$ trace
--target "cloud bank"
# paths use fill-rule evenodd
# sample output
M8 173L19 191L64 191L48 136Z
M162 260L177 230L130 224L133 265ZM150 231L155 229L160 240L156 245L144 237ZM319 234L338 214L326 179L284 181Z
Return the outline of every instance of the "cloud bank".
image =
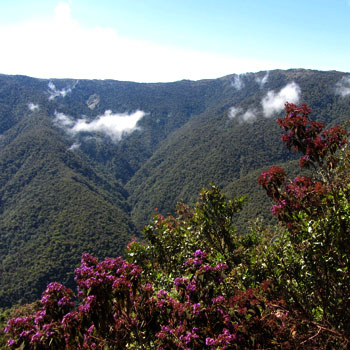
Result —
M336 93L342 96L343 97L350 95L350 76L344 76L336 85Z
M287 64L282 65L278 62L260 60L193 50L161 45L150 41L131 39L121 35L113 28L83 25L72 17L70 4L66 2L60 2L55 9L52 17L33 21L20 22L13 25L0 25L1 49L0 61L1 73L10 74L23 74L41 78L109 79L145 82L160 82L187 79L195 80L220 77L228 74L279 68L289 68Z
M284 108L286 102L294 103L298 103L300 98L301 90L299 86L294 82L288 84L278 92L270 91L267 94L262 100L263 113L266 118L270 117L277 113L281 112Z
M55 113L54 123L63 128L71 135L75 136L81 133L98 133L110 137L115 142L120 141L125 136L130 134L139 128L137 125L138 121L142 119L146 114L144 111L137 111L131 114L114 114L109 110L102 115L98 116L94 121L89 121L85 118L74 120L70 117L62 113Z

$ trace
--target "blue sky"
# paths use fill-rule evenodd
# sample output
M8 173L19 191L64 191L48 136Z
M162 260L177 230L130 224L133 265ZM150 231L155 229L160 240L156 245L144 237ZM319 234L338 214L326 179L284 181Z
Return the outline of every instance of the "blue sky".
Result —
M176 0L172 1L148 0L69 0L63 1L41 0L2 0L0 4L0 74L23 74L44 78L111 79L149 82L215 78L229 74L275 69L304 68L350 72L350 0L230 0Z

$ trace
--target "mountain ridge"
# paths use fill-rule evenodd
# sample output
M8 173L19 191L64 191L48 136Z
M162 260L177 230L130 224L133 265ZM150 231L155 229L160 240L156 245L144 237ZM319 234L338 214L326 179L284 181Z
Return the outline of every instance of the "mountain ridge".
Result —
M200 189L213 181L231 195L249 193L247 208L237 220L237 225L243 229L249 219L263 216L269 222L273 222L269 209L269 202L265 200L256 185L256 173L274 164L284 164L292 170L295 158L280 145L280 130L273 119L283 114L283 98L292 97L296 103L306 103L314 109L312 117L328 124L341 124L350 119L350 108L347 95L341 95L350 85L349 73L293 69L230 75L221 78L167 83L138 83L107 80L39 79L22 76L0 76L0 308L19 302L28 302L38 298L45 285L52 280L58 280L73 288L72 266L77 266L82 253L87 251L101 258L123 254L124 247L134 234L139 236L143 226L149 221L156 207L165 215L173 212L177 201L181 198L190 204L195 202ZM136 126L129 128L127 133L113 124L113 120L123 121L137 111L143 113ZM110 136L113 131L117 134L115 140Z

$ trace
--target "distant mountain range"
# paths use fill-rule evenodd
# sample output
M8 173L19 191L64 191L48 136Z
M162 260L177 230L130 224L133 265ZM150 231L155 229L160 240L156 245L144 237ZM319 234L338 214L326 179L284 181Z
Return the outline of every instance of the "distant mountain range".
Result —
M223 188L228 195L247 194L247 205L237 220L237 226L243 232L249 220L262 215L268 222L273 222L269 210L269 203L256 184L258 173L274 164L284 164L291 172L295 171L294 155L288 152L280 142L280 133L274 118L283 115L284 102L305 103L313 108L312 118L324 121L327 125L342 124L350 119L350 74L335 71L325 72L297 69L232 75L212 80L149 84L103 80L36 79L28 77L0 75L0 307L6 307L19 302L27 302L39 297L48 282L57 280L73 287L73 269L79 262L82 252L89 252L101 258L123 254L124 247L134 234L139 237L143 226L149 222L156 208L164 215L172 212L179 198L190 204L196 202L198 191L212 181Z

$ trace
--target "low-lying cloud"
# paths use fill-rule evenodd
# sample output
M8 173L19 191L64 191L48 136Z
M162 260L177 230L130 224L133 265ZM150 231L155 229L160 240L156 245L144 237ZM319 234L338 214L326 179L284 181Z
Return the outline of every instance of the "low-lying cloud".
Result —
M28 109L33 112L34 112L39 110L39 105L37 104L32 103L28 103Z
M273 116L277 113L281 112L284 108L286 102L294 103L298 103L300 98L301 90L299 86L294 82L288 84L278 92L270 91L265 95L261 101L262 110L255 108L249 108L245 111L240 107L233 107L229 108L228 113L228 119L236 119L240 122L251 122L255 121L258 117L262 115L267 118ZM261 79L261 84L265 84L268 78L268 73Z
M344 76L336 85L336 93L342 96L343 97L350 95L350 76Z
M131 114L115 114L108 110L103 114L92 121L89 121L84 118L74 120L70 117L62 113L55 113L55 124L64 128L67 132L73 136L75 136L81 133L98 133L110 137L115 142L120 141L122 137L130 134L139 128L136 124L147 114L144 112L139 110Z
M240 116L240 120L244 122L252 122L256 120L257 118L258 111L255 109L248 109L244 114Z
M53 100L57 97L62 96L60 97L64 97L69 93L71 93L73 89L74 89L78 82L77 80L75 83L60 90L57 89L53 82L49 82L48 85L49 90L47 91L49 95L49 100Z
M240 90L245 86L244 82L240 74L239 75L235 75L234 79L231 83L231 84L235 89L239 91Z
M268 81L269 75L269 71L266 71L265 75L261 77L257 76L255 76L250 73L248 73L236 74L231 82L231 86L235 88L238 91L244 88L249 79L254 79L254 80L259 86L261 89Z
M68 149L69 151L73 151L77 149L79 149L81 144L77 142L73 143Z
M72 118L68 116L63 113L55 112L55 116L54 123L59 126L62 127L69 128L73 126L75 122L74 121Z
M294 82L288 84L278 92L270 91L267 94L262 100L261 104L262 104L264 116L268 118L272 116L276 113L278 113L282 111L286 102L294 103L298 103L300 98L301 90L299 86Z
M269 71L267 71L265 75L263 76L265 77L256 77L256 79L255 79L258 84L259 84L260 88L262 88L268 81L269 75Z
M242 108L238 107L231 107L228 112L228 117L231 119L233 119L243 112Z
M254 108L250 108L244 112L244 110L240 107L231 107L228 112L228 116L230 119L234 119L235 118L240 122L252 122L257 119L258 111L258 110Z

